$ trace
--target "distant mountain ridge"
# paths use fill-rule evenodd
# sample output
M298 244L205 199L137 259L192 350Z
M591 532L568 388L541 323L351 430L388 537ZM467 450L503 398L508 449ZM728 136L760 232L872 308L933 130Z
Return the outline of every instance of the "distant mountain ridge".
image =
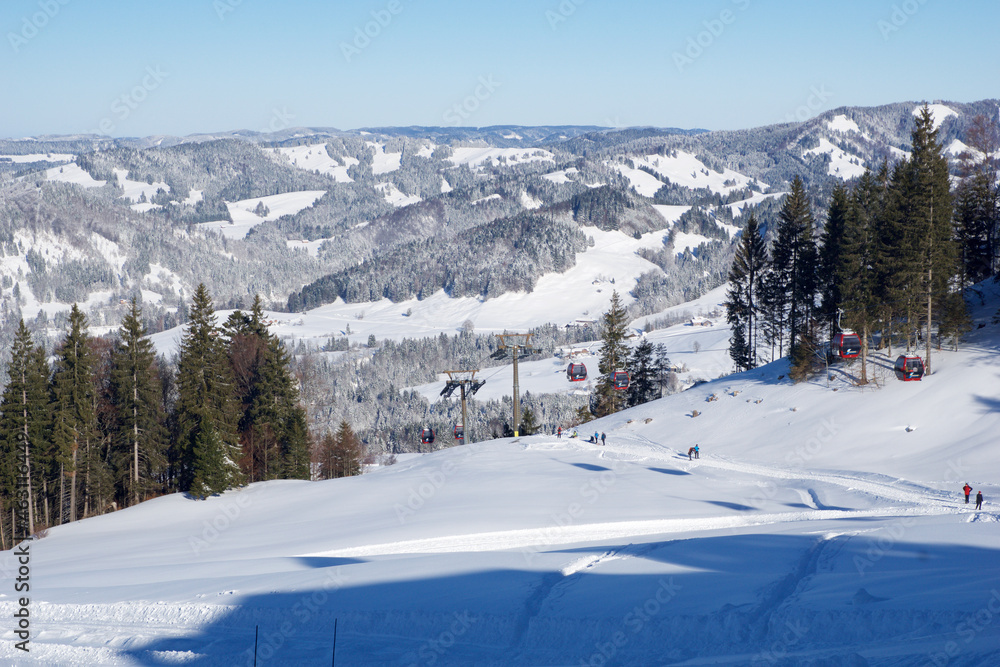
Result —
M116 324L122 300L141 295L156 328L183 318L185 302L197 284L204 281L221 305L244 305L258 292L273 307L318 305L331 298L402 298L439 289L464 294L476 284L482 299L529 288L545 273L566 271L576 253L588 251L589 227L631 238L645 235L640 266L648 269L619 287L637 314L648 314L717 286L724 280L733 244L748 212L755 209L767 230L790 179L799 175L808 186L819 221L831 186L907 154L917 101L871 107L838 107L803 122L732 131L644 127L544 126L338 128L291 127L269 132L242 130L191 135L112 139L87 135L0 140L0 309L6 312L1 328L22 315L44 328L74 301L86 304L95 322ZM967 126L975 115L996 116L1000 103L994 99L970 103L932 102L942 144L952 157L961 152ZM488 243L495 281L481 282L482 266L457 261L453 243L482 243ZM558 231L570 254L522 253L541 229ZM301 297L317 281L342 288ZM390 286L376 274L388 272L398 277Z

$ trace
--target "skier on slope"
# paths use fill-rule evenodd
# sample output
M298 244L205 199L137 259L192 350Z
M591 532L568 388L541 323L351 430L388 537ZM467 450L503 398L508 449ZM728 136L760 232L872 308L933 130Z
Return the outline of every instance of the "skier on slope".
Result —
M972 491L972 487L966 483L963 489L965 496L965 503L968 504L971 491Z
M976 507L974 507L978 510L981 510L981 508L983 500L983 496L980 490L977 492L976 501Z

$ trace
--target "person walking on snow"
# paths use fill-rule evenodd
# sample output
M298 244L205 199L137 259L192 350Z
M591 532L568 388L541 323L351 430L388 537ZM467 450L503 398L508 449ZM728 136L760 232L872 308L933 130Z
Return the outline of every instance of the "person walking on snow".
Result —
M688 451L689 460L692 460L692 457L695 450L695 447L690 447Z
M602 431L600 438L602 446L603 446L607 443L605 441L606 439L606 434L603 432Z
M980 490L978 493L977 491L976 502L976 509L980 511L982 504L983 500L983 496Z
M700 451L699 446L697 443L694 447L694 458L699 460L700 456Z
M972 487L970 487L967 482L966 484L963 488L963 489L965 496L965 501L967 505L969 502L969 497L972 490Z
M599 433L595 431L593 438L593 442L596 444L599 440L600 438Z
M561 440L562 429L560 425L557 429L557 438L560 438Z

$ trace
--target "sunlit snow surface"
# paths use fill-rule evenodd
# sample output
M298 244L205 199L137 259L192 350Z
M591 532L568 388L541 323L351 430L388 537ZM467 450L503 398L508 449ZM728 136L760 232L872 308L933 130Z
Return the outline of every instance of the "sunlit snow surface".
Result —
M256 628L259 664L330 664L337 623L337 665L800 665L1000 665L1000 543L996 507L1000 462L994 454L1000 414L995 388L1000 369L1000 328L989 320L1000 302L991 284L976 319L984 323L958 351L934 351L933 373L920 382L898 383L883 350L870 359L871 386L855 386L859 364L839 365L810 382L792 385L784 363L707 382L692 389L579 427L579 433L606 432L607 446L549 434L481 442L414 457L362 477L321 482L267 481L199 502L176 494L55 529L31 545L31 654L15 650L12 621L0 627L0 660L17 664L252 665ZM983 512L965 504L959 489L967 481L987 497ZM9 586L0 596L0 615L13 619L15 593ZM17 562L5 551L0 567L11 582ZM688 460L688 447L700 444L701 459Z

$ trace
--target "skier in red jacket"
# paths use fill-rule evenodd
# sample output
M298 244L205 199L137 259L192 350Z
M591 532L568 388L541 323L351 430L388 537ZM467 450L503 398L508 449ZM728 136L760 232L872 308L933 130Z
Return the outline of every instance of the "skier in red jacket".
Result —
M969 498L970 494L973 489L966 482L966 484L963 488L963 489L965 496L965 501L967 505L969 502Z

